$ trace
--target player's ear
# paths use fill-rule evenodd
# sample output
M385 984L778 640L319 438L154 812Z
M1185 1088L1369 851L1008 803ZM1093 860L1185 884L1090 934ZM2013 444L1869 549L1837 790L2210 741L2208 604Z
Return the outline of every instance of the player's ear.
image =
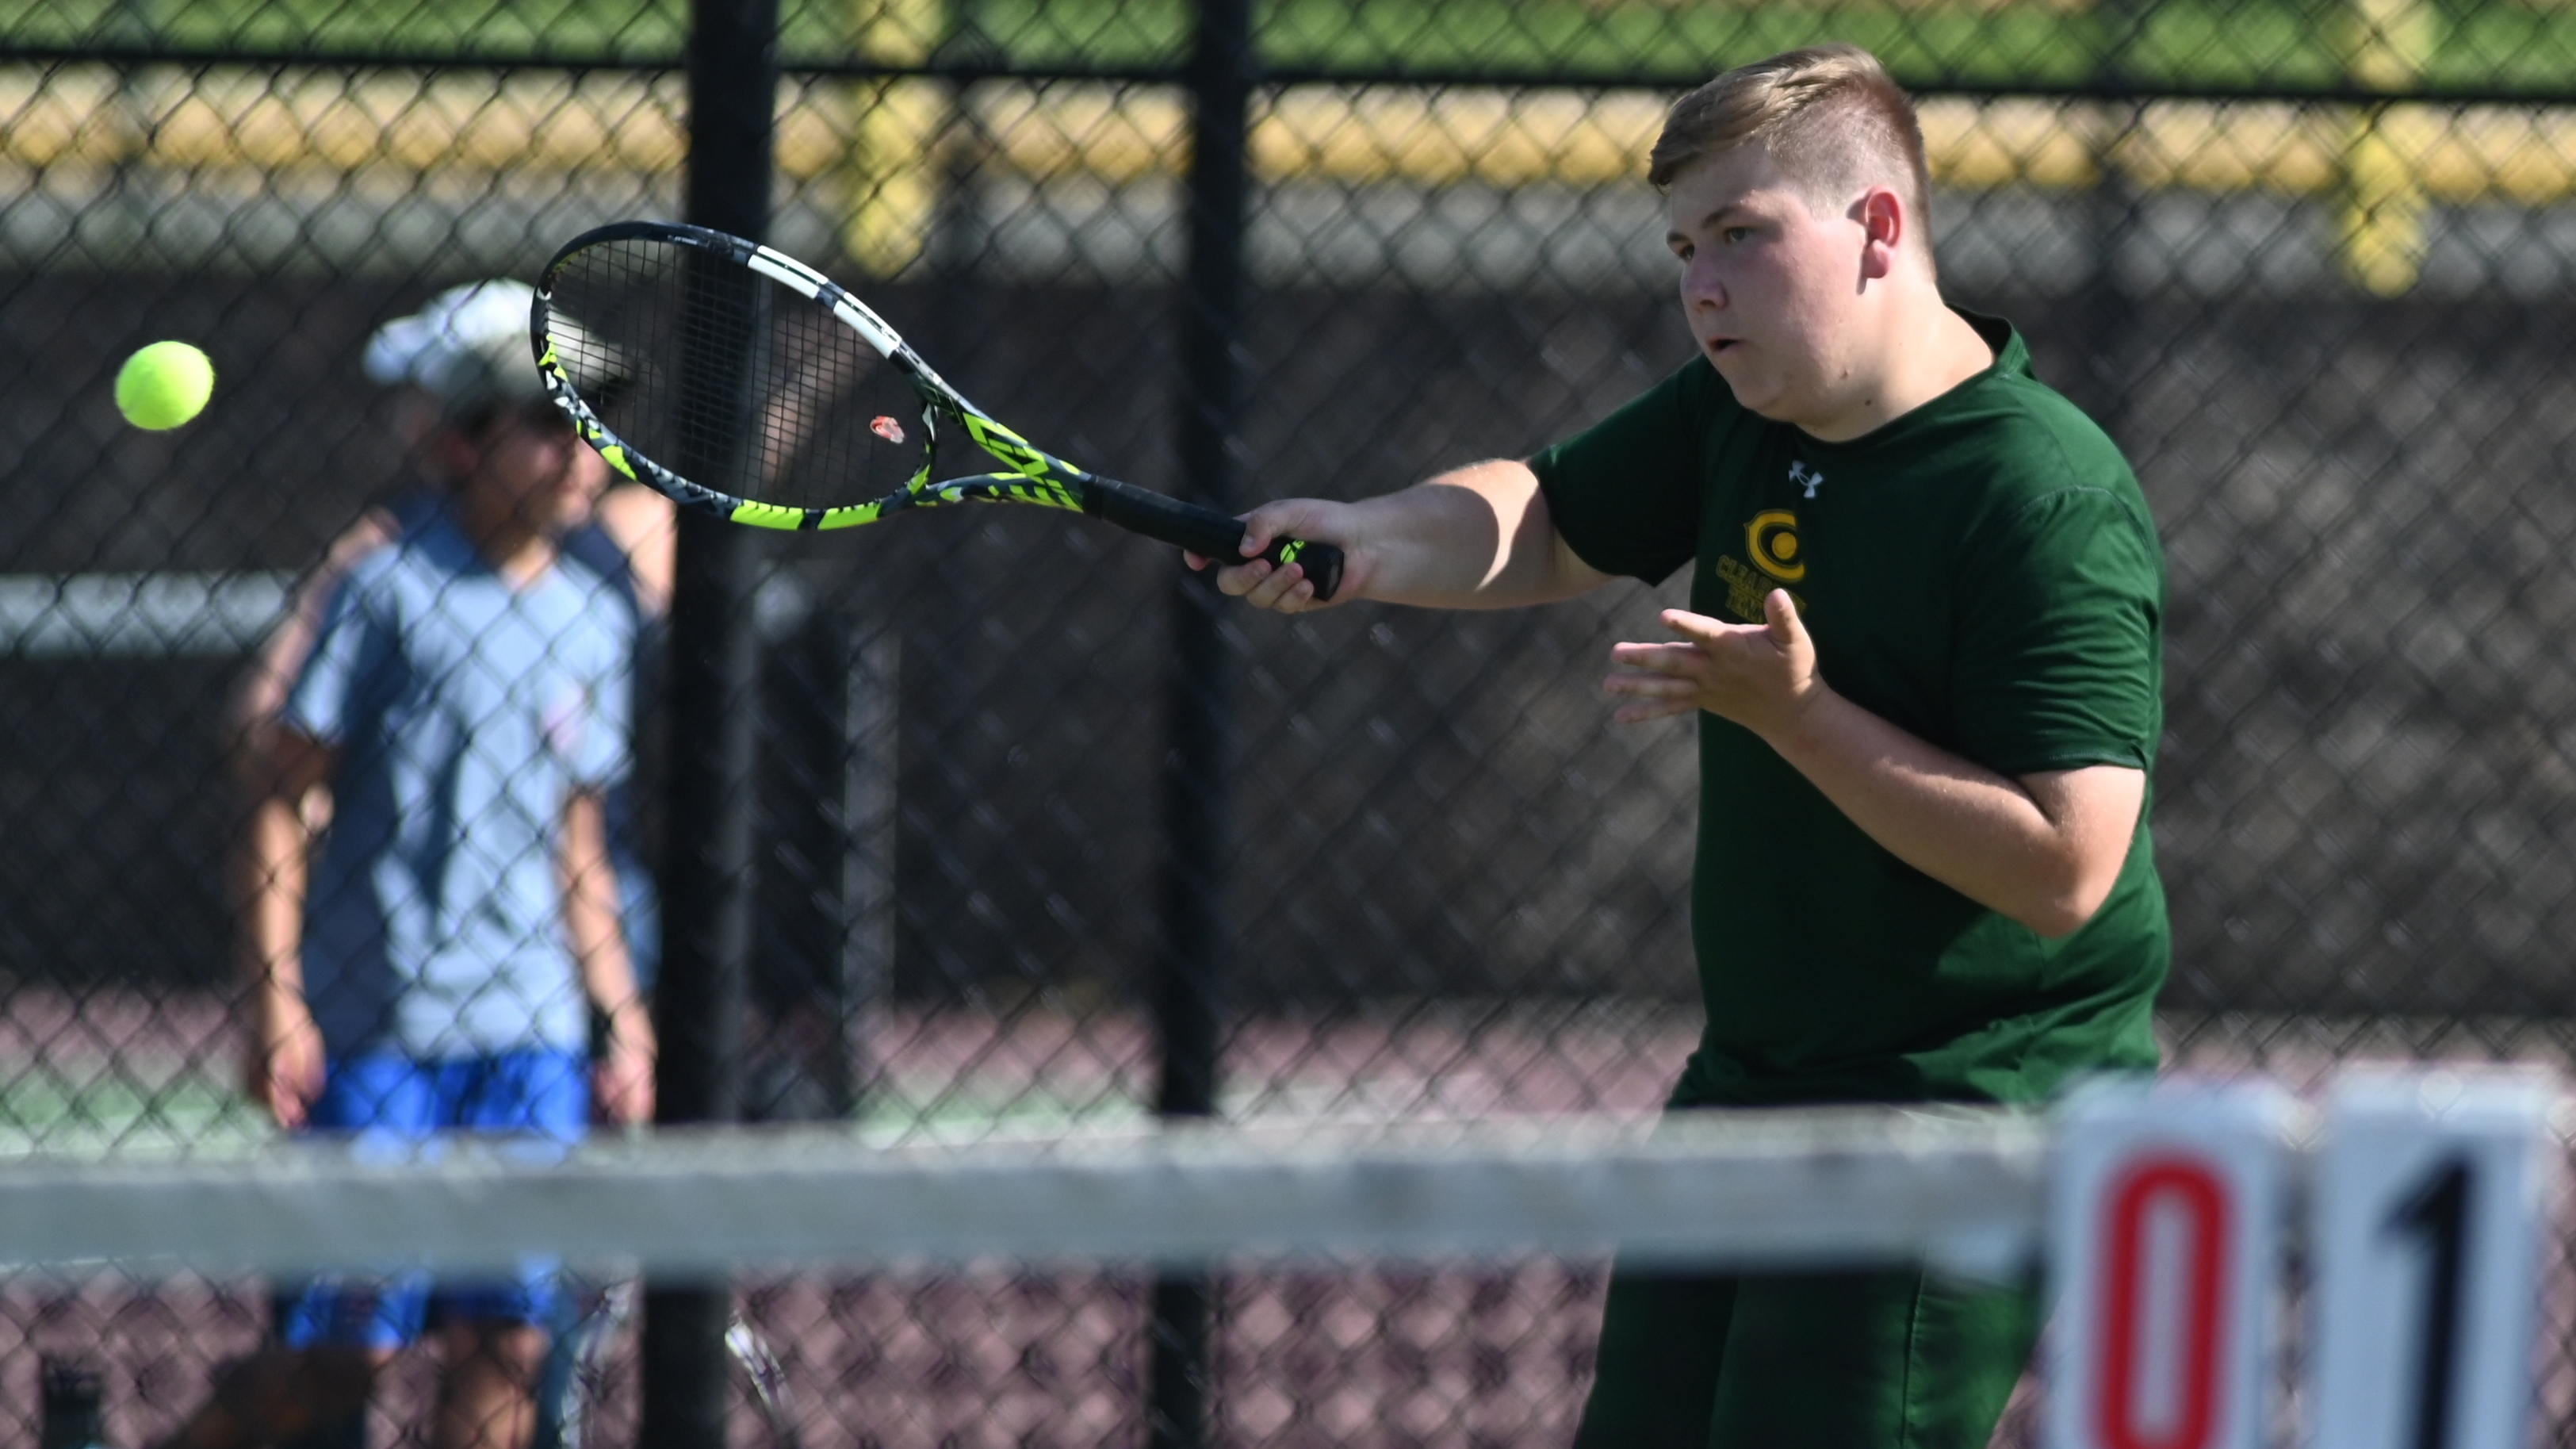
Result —
M1886 186L1873 186L1866 191L1855 205L1854 215L1863 228L1864 246L1862 265L1864 279L1887 277L1895 268L1897 255L1905 243L1907 230L1913 222L1897 192Z

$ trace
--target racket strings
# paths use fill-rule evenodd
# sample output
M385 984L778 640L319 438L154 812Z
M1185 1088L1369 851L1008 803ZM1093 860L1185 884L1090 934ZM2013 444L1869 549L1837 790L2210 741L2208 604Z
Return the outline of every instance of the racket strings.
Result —
M595 414L636 452L702 486L743 498L795 508L830 508L871 501L902 491L925 471L937 439L918 392L906 377L819 302L719 256L686 245L649 238L622 238L587 246L564 261L550 290L549 321L560 366Z

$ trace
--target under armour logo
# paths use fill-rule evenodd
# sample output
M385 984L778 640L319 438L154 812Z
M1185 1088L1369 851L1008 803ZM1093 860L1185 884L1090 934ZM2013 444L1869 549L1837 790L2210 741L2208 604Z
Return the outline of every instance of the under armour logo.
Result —
M1793 461L1789 469L1789 480L1802 486L1804 499L1813 499L1825 478L1821 472L1809 470L1803 461Z

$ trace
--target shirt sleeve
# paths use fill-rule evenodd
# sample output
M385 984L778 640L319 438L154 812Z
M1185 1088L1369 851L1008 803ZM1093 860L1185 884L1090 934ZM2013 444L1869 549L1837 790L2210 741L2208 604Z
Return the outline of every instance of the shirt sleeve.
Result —
M1960 746L1966 755L2008 776L2109 764L2151 768L2161 729L2161 635L2164 581L2160 547L2136 500L2110 488L2077 485L2026 500L1973 535L1964 553L1953 701Z
M351 571L332 591L326 603L319 629L285 702L279 720L287 727L332 746L345 742L352 705L358 685L392 638L369 583L371 574L362 567Z
M1582 561L1604 573L1659 582L1697 555L1701 481L1701 428L1695 426L1695 396L1705 389L1692 384L1714 379L1704 361L1695 361L1602 419L1599 423L1542 451L1528 461L1539 481L1556 530ZM1710 379L1694 379L1693 370L1710 373Z

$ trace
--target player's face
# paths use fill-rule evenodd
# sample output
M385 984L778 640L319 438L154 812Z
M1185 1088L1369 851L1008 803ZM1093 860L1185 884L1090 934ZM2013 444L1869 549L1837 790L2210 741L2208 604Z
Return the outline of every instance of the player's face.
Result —
M1692 163L1673 180L1668 195L1671 248L1683 264L1679 290L1687 321L1697 342L1743 406L1760 415L1830 435L1855 379L1855 317L1866 232L1855 218L1818 214L1759 145L1741 145Z
M605 463L594 450L582 444L568 421L549 405L506 416L484 433L470 486L484 493L494 510L514 512L524 527L545 536L556 536L586 522L607 478Z

